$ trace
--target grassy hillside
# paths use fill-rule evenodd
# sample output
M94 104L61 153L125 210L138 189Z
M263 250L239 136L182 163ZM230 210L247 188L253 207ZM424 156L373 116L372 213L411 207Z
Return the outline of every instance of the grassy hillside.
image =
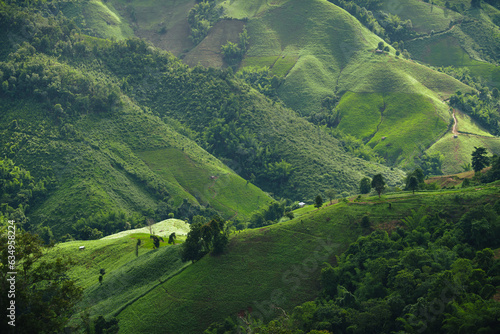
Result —
M384 0L382 3L381 9L385 12L397 15L404 20L410 19L414 30L419 33L429 33L432 31L436 32L443 31L449 28L450 21L461 19L462 15L443 6L434 5L434 2L426 2L418 0L401 0L396 2L391 0Z
M484 78L489 86L500 88L500 68L493 64L483 61L477 60L471 57L468 52L478 58L481 59L477 52L472 48L467 48L468 42L471 38L462 33L458 27L446 33L418 39L411 41L406 44L408 49L414 58L433 66L446 66L465 67L469 69L472 75ZM464 47L468 49L466 53Z
M78 129L79 140L71 140L64 136L58 126L51 125L51 121L42 110L36 112L39 104L32 102L13 102L3 98L2 124L7 124L14 118L23 129L34 127L33 119L45 125L43 132L29 133L8 129L2 129L2 146L11 150L11 158L33 170L34 175L55 177L58 186L35 212L35 216L56 216L72 220L86 211L93 213L102 210L118 210L130 213L151 210L156 211L160 201L171 200L171 213L187 198L192 205L211 206L228 218L235 217L246 219L253 212L270 201L269 197L255 186L246 184L244 180L212 156L156 118L131 107L121 107L113 117L90 115L75 121L73 126ZM60 234L71 232L69 224L62 220L53 224L54 231ZM160 195L151 191L156 187L164 188L167 193ZM45 131L52 132L54 136L42 137ZM187 167L191 168L192 173L183 173ZM212 174L219 178L211 179ZM163 152L173 152L169 155Z
M67 243L59 245L55 251L70 254L77 259L78 263L71 275L81 276L86 287L86 299L96 298L99 302L90 314L116 314L120 322L120 332L138 332L195 333L202 332L212 321L220 321L229 315L235 319L239 311L251 308L254 316L267 322L278 315L272 305L291 311L295 305L315 298L319 290L318 280L320 267L324 261L335 262L335 255L339 255L357 236L366 232L360 225L361 217L368 215L374 229L391 229L415 209L426 205L429 215L436 212L447 213L447 218L452 220L479 203L491 202L500 197L497 185L482 186L480 191L471 188L413 194L409 193L387 194L379 201L377 197L365 197L359 202L341 203L304 213L297 219L264 228L244 231L231 236L228 253L217 257L207 256L183 269L175 259L175 252L179 247L162 247L158 250L150 251L135 258L133 247L136 242L128 238L87 242L85 251L79 252L76 248L81 243ZM102 286L96 281L99 268L106 268L107 273L104 278ZM87 251L95 257L93 261L81 254ZM108 252L117 258L103 262ZM143 280L140 273L152 267ZM113 287L118 293L110 294Z
M75 21L82 30L87 34L103 38L110 38L118 40L133 37L134 33L127 20L120 16L109 2L105 3L99 0L90 0L92 1L69 2L60 2L60 9L65 16Z
M323 100L336 96L341 96L347 91L362 93L374 92L388 94L403 92L412 94L404 101L393 98L391 108L399 111L390 125L403 129L400 133L380 136L390 138L384 145L378 145L380 141L376 138L369 144L391 164L411 165L414 156L419 153L419 148L426 148L442 136L451 118L447 107L441 101L457 90L468 91L468 87L444 74L439 74L427 68L390 55L385 57L372 53L381 39L364 27L359 21L342 9L324 0L308 1L289 0L269 2L263 1L232 1L220 2L225 16L236 20L222 20L210 29L207 37L193 49L185 53L184 61L192 66L199 64L220 68L224 66L219 49L227 40L235 42L239 32L245 24L250 38L250 46L240 68L269 66L272 74L284 76L285 80L278 90L278 96L291 108L303 116L308 116L321 110ZM405 19L411 19L415 30L420 33L448 30L450 21L462 18L458 13L416 0L406 0L395 5L390 1L383 3L381 9ZM161 4L156 2L138 3L131 1L121 11L141 8L142 17L135 18L140 31L156 29L153 23L160 24L166 13L177 12L179 17L186 16L189 9L187 3L168 1ZM376 131L372 127L356 126L356 117L351 117L349 121L346 117L340 127L356 137L360 131L365 131L360 138L369 139ZM170 49L157 38L144 35L157 45ZM416 124L420 124L425 131L409 135ZM478 63L475 71L483 73L489 69ZM350 95L349 101L357 105L365 103ZM432 127L418 120L419 118L433 123ZM169 20L169 25L182 19ZM429 51L435 57L439 57L437 52ZM375 121L358 119L362 123ZM178 54L178 46L171 50ZM188 36L178 33L179 38Z
M439 139L445 132L451 120L451 115L446 104L442 100L446 99L456 90L472 91L469 87L446 75L392 55L377 55L369 52L358 57L358 62L350 64L345 68L339 80L339 90L346 91L333 114L339 117L339 128L346 132L361 138L371 146L390 163L406 165L411 164L413 157Z
M168 50L178 56L190 50L194 46L189 37L190 31L187 19L188 11L197 3L193 0L153 0L149 1L135 0L108 0L121 15L129 24L134 30L134 34L139 37L144 38L153 42L155 46Z
M78 324L81 320L80 315L88 314L91 318L101 315L110 317L155 287L161 282L166 280L183 269L187 265L181 262L179 254L180 246L171 246L160 244L160 248L154 250L148 234L133 234L118 238L114 236L100 240L88 241L76 241L59 244L45 256L50 257L71 257L76 263L68 273L69 277L78 277L77 284L85 289L82 299L76 307L78 311L70 322L70 326ZM136 258L135 251L136 243L139 238L144 241L139 248L139 256ZM104 269L103 282L99 284L100 269ZM79 246L84 246L85 250L79 250Z

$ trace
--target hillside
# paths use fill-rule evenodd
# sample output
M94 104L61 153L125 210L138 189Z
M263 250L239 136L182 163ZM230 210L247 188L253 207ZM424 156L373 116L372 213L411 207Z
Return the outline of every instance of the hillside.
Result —
M52 227L57 238L69 233L80 238L93 238L119 230L145 224L147 219L162 220L172 213L176 218L189 219L196 215L211 216L217 212L227 219L247 221L253 212L270 202L271 198L260 189L295 200L308 200L330 188L341 192L356 193L361 178L383 172L390 186L398 186L405 175L399 170L392 170L378 163L354 157L347 146L326 131L300 118L296 113L265 97L226 71L196 67L191 69L169 54L149 46L142 40L111 41L82 35L73 23L63 18L48 20L41 15L24 10L24 20L16 20L15 7L4 6L4 31L15 31L28 24L35 27L29 35L17 35L23 44L6 43L3 48L15 50L0 63L2 73L1 114L3 154L33 173L35 177L49 180L49 192L43 202L28 210L34 228L42 225ZM115 224L106 223L111 216L116 218Z
M208 256L197 262L182 268L175 261L174 251L178 246L165 247L145 253L136 258L133 250L135 242L128 237L119 239L66 243L60 245L48 255L62 252L76 258L77 264L71 274L80 277L87 289L80 310L89 304L91 316L95 314L115 315L119 320L120 332L138 332L194 333L202 332L211 322L220 321L229 316L235 319L240 311L252 308L252 315L267 322L278 315L271 305L282 307L289 313L298 304L314 299L319 293L319 273L323 262L335 263L335 256L339 255L360 235L368 233L360 224L362 216L368 216L374 230L385 230L390 232L397 226L403 226L402 219L412 214L412 210L425 207L429 218L439 212L444 221L457 221L463 213L480 204L493 203L500 198L497 185L490 185L478 190L470 188L423 193L412 195L408 193L388 194L380 201L375 197L364 197L359 201L337 204L308 212L293 220L264 228L243 231L232 235L227 254L218 257ZM94 254L92 263L76 249L79 244L87 246L85 251ZM134 273L141 273L146 268L164 268L164 270L147 271L147 279L141 280ZM98 268L106 268L106 274L101 287L97 281ZM76 274L86 265L86 275ZM106 254L112 254L118 258L108 259ZM115 289L119 292L113 294L108 292ZM98 304L91 308L92 300ZM122 250L115 252L117 246Z
M442 101L456 90L469 91L469 88L444 75L437 78L432 71L422 66L413 66L402 61L374 63L373 51L381 39L365 27L354 17L343 9L327 1L317 0L306 2L293 0L268 2L235 0L230 2L218 2L224 12L222 19L209 29L206 37L197 45L193 45L189 38L189 27L185 18L192 6L191 2L170 1L159 3L154 1L145 3L112 1L113 5L136 31L136 35L147 38L156 45L181 56L189 66L201 65L219 68L226 68L220 49L227 41L236 42L243 26L247 28L250 44L239 70L251 67L270 67L272 74L285 77L276 94L286 105L304 117L336 117L337 111L330 111L334 105L325 107L325 101L341 98L347 91L362 93L374 92L391 94L401 92L416 94L408 97L414 108L404 113L409 101L392 100L390 108L398 111L386 126L396 126L405 130L401 133L385 132L375 136L376 129L370 127L364 130L376 137L369 143L347 124L339 125L343 131L365 141L391 165L411 167L416 156L442 136L451 117ZM412 19L417 33L446 30L451 20L460 19L461 14L435 6L418 1L408 0L393 7L390 2L382 2L380 9L389 13L403 15L402 19ZM428 126L419 121L419 117L432 120L433 126ZM415 131L412 125L420 124L425 131ZM348 114L356 115L356 110L342 110ZM380 137L386 137L389 141L381 145ZM165 27L165 32L159 33L160 27ZM390 48L392 54L396 51ZM428 30L423 31L420 26ZM363 103L362 99L356 103Z

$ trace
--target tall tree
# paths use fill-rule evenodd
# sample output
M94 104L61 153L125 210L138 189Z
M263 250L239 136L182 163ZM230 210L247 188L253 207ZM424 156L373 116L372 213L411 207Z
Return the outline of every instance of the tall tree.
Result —
M489 165L489 158L485 155L487 155L487 151L486 148L482 147L474 147L475 150L472 154L472 162L471 162L473 170L476 172L478 172Z
M417 178L413 175L409 177L408 184L407 186L410 191L411 189L414 195L415 190L418 189L419 184Z
M320 208L321 208L323 204L323 200L321 196L319 195L317 195L315 199L315 207L319 209Z
M371 190L371 181L367 176L360 181L360 193L363 194L368 194Z
M333 189L329 189L325 191L325 195L329 198L330 202L331 205L334 197L335 197L336 193L337 192Z
M380 198L382 192L385 188L386 183L382 175L383 174L376 174L373 178L372 180L371 187L375 189L377 192Z

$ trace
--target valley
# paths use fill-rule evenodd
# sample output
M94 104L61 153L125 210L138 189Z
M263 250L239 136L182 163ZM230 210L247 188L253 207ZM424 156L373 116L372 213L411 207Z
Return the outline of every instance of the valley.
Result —
M32 0L0 0L0 232L1 278L5 282L16 273L16 328L2 321L2 333L294 333L431 333L494 332L499 318L500 180L500 8L496 0L202 0ZM12 306L8 285L1 285L0 308ZM16 228L15 243L10 230Z

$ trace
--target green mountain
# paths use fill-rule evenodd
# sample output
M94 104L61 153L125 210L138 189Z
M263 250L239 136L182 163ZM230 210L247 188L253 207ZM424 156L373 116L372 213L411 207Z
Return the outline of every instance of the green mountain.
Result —
M500 95L497 86L500 11L495 1L343 0L203 0L106 0L0 0L0 238L1 268L9 268L14 245L20 282L16 308L23 329L50 324L46 329L32 331L91 333L336 333L493 332L498 325L500 209L499 198L500 158L490 153L500 153ZM423 180L427 175L471 170L471 154L485 146L492 166L486 171ZM382 193L360 194L360 185L380 173L386 183ZM11 240L13 224L18 232L15 245ZM407 181L416 192L402 191ZM3 283L1 294L7 295L9 287ZM44 249L30 233L38 234ZM12 274L2 271L1 280Z
M464 31L462 40L475 41L468 51L471 55L483 55L481 59L494 59L496 42L490 43L478 35L482 31L495 36L494 7L485 4L483 11L490 15L477 14L475 9L460 13L450 8L416 0L406 0L395 5L392 1L289 1L234 1L215 2L223 13L221 19L210 24L205 37L196 45L191 43L188 23L185 18L192 7L191 2L130 2L126 5L117 1L112 4L135 27L137 36L146 37L156 45L180 55L187 64L221 68L227 67L220 48L228 41L238 43L238 35L245 25L249 38L249 47L239 66L240 70L258 67L268 67L273 75L282 76L284 80L277 90L277 96L289 107L310 120L329 124L361 140L392 165L410 168L415 165L415 159L447 133L453 118L445 101L456 91L471 92L475 91L455 79L394 55L396 51L390 45L388 54L375 54L376 45L383 40L374 33L396 39L402 52L405 47L416 59L435 65L439 64L422 58L421 51L435 58L442 54L435 48L428 50L419 43ZM494 64L480 62L472 72L494 83ZM443 57L453 57L448 42ZM478 22L486 27L472 30ZM351 6L362 6L354 12ZM377 24L366 18L371 15ZM465 64L452 63L447 65L461 66ZM367 110L358 108L359 105L367 106ZM372 99L380 101L369 105ZM366 27L370 21L372 31ZM407 96L401 100L399 93ZM166 31L159 32L164 25Z
M172 213L178 218L189 219L198 214L209 216L217 212L227 219L247 221L253 213L272 200L253 183L269 192L296 200L308 200L332 187L341 192L356 193L361 178L382 172L391 186L400 185L404 173L373 162L354 157L349 152L350 144L342 143L326 129L315 126L300 117L296 113L265 97L226 71L188 67L171 55L149 46L143 41L133 39L119 42L89 37L79 33L74 23L62 16L48 20L40 14L3 3L4 31L14 31L27 25L34 27L27 35L12 33L21 44L5 43L4 50L16 50L5 56L0 66L2 73L2 154L30 171L39 179L47 179L50 189L43 202L32 208L29 215L33 226L50 226L58 238L68 233L84 239L93 234L84 226L90 226L107 234L126 227L127 218L131 225L145 224L145 219L162 220ZM109 211L118 213L122 222L113 227L105 227ZM225 165L203 149L200 145L223 161Z

